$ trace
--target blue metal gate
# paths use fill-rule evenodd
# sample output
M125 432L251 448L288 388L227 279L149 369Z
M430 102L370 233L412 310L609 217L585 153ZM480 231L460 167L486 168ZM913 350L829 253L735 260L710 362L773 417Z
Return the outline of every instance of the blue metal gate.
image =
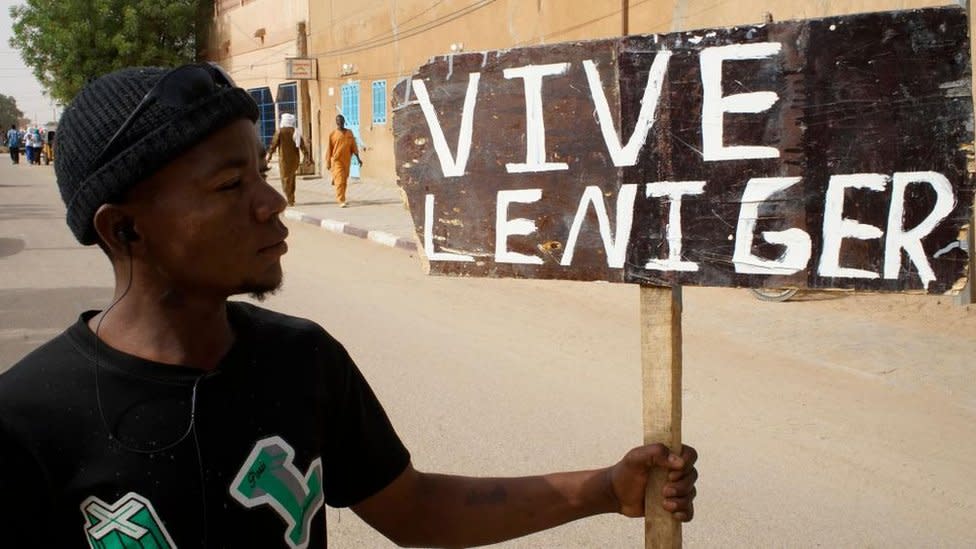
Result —
M358 147L361 147L360 130L360 112L359 89L359 82L344 84L341 88L341 114L345 117L346 123L346 127L352 131L356 139ZM355 178L360 178L360 165L356 157L352 157L350 165L350 177Z
M275 114L275 105L272 99L271 93L268 87L251 89L248 91L257 104L259 112L259 117L256 124L259 136L265 147L269 146L275 132L276 125Z

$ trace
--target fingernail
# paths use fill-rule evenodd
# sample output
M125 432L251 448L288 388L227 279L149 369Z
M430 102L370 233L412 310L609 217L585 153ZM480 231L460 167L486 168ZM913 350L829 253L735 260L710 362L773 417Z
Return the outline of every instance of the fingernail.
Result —
M674 454L670 454L669 459L670 463L679 463L680 461L680 457Z
M666 488L664 491L665 496L668 497L672 497L676 495L676 490L673 488Z

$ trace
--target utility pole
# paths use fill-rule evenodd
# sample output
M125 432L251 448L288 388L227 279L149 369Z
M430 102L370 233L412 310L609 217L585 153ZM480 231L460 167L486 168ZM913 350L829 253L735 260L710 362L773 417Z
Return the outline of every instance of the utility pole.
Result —
M622 5L621 10L622 31L621 35L625 36L629 34L629 0L621 0Z
M315 150L312 143L311 105L308 80L303 79L299 81L299 99L300 117L303 135L310 154ZM299 22L297 26L297 51L298 57L304 58L308 58L308 50L306 26L306 22ZM311 165L307 164L300 165L298 174L302 175L311 175L315 173L316 169L314 161Z

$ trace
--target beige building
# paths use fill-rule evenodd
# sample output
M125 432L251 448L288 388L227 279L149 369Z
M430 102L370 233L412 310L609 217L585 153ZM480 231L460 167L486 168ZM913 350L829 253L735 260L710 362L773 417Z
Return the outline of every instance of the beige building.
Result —
M309 113L318 110L311 98L318 96L317 82L307 81L307 98L303 101L303 85L301 80L289 77L286 68L286 59L303 56L302 44L307 38L308 0L216 0L214 25L210 47L210 58L223 66L239 86L248 90L259 106L260 118L258 124L259 134L267 145L271 139L283 113L295 114L306 138L315 144L316 136L313 131L317 126ZM302 110L303 102L309 106Z
M344 2L335 0L216 0L212 57L229 70L239 85L249 90L261 106L260 134L269 141L282 111L297 113L311 139L319 173L324 167L325 146L322 139L334 128L335 115L342 113L358 137L366 166L360 171L354 168L352 175L393 182L395 177L390 99L396 85L433 56L585 39L605 38L624 34L659 33L762 22L768 15L777 20L798 19L872 11L897 10L945 5L952 0L692 0L361 0ZM301 98L301 81L287 76L286 59L300 56L299 23L304 23L309 57L316 60L317 76L308 82L308 100Z

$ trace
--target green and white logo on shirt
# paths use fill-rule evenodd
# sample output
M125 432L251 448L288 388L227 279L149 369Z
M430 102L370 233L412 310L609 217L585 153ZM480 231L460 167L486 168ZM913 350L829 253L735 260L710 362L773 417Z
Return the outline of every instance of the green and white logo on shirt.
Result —
M129 492L111 506L93 495L82 502L81 509L85 519L85 530L89 545L93 549L175 549L176 546L149 500L133 492Z
M314 459L304 476L294 465L294 449L280 437L274 436L257 441L230 487L230 495L249 509L266 504L276 511L287 524L284 539L291 549L303 549L308 547L311 521L324 501L321 458Z

